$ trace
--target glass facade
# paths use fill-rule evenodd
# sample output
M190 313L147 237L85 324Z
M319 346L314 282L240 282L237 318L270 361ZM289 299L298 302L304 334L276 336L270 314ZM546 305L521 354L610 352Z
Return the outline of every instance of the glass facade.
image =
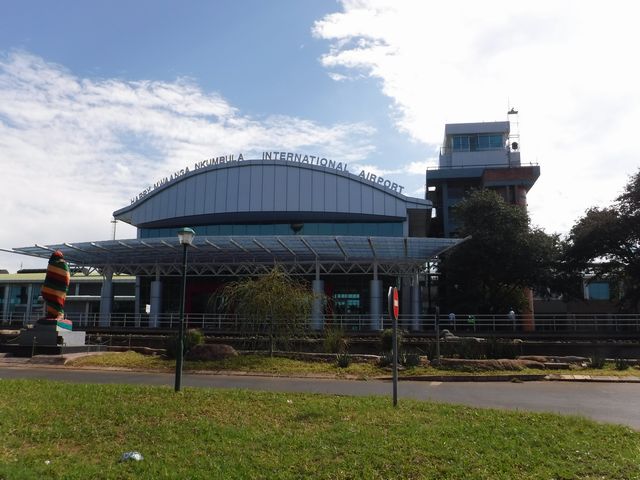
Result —
M42 286L41 284L33 284L31 291L31 312L34 313L42 311L43 309L44 302L41 296L41 292Z
M334 235L357 236L388 236L399 237L403 236L403 224L399 222L323 223L308 222L296 224L285 223L279 224L236 224L192 226L198 235L205 236L250 235L254 236L267 235ZM152 229L140 228L139 233L141 238L176 237L179 228L164 228Z
M11 285L9 288L9 301L7 313L26 313L28 302L28 285Z

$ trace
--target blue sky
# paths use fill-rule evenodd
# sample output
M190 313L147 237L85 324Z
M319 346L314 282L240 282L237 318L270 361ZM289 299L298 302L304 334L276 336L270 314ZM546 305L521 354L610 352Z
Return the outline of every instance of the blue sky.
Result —
M613 10L571 0L520 5L505 1L420 2L404 0L208 1L204 2L138 1L134 2L26 1L5 3L0 18L0 160L4 173L0 178L0 211L5 227L0 234L0 248L106 239L111 235L111 213L152 182L200 159L243 151L280 150L322 154L349 163L352 172L368 169L405 185L405 194L423 196L424 168L435 165L445 123L505 120L509 105L519 109L523 161L540 163L542 176L528 197L533 222L551 232L565 233L586 208L611 202L638 165L638 148L631 142L640 119L634 46L640 44L632 2L620 1ZM41 266L29 258L0 253L0 269ZM135 236L133 228L123 225L117 230L120 238Z

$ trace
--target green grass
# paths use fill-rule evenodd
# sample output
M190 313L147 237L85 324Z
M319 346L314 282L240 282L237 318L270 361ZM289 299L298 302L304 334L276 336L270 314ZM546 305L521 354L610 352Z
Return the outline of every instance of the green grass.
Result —
M222 372L226 371L262 373L281 375L318 375L342 378L356 378L363 379L390 375L390 370L378 368L374 365L365 363L352 363L348 368L338 368L334 362L316 362L258 355L243 355L223 361L209 362L185 362L185 370L193 370ZM107 368L111 367L150 370L172 371L175 366L175 360L167 360L157 356L147 356L133 352L122 352L88 356L71 361L67 365L78 367L92 367ZM429 375L467 375L471 373L478 375L491 375L538 374L562 373L588 375L626 376L635 375L640 376L640 370L633 368L625 370L616 370L613 364L608 364L602 369L558 370L539 370L527 369L519 371L476 371L466 368L453 368L413 367L400 372L400 376Z
M389 478L426 479L640 479L640 433L624 427L605 425L574 417L508 412L403 400L395 410L387 398L362 398L187 388L177 395L171 388L110 385L80 385L28 380L1 380L0 385L0 479L118 479L137 478L242 479L253 478L278 479L378 479ZM132 450L142 452L143 462L117 462L123 452Z

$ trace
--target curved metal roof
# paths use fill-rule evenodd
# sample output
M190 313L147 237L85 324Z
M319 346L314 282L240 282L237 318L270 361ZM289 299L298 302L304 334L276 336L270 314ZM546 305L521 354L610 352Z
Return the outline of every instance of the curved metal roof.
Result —
M324 221L402 221L407 218L407 209L431 209L431 201L407 197L391 189L348 172L331 168L289 161L259 160L246 160L219 164L196 169L151 190L128 206L114 212L115 218L140 227L152 228L237 222L311 221L321 216Z

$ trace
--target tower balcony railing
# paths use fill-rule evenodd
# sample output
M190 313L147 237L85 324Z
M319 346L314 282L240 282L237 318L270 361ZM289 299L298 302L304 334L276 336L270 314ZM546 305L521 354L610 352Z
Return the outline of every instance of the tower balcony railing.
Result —
M521 162L520 151L508 147L473 149L453 149L450 147L441 147L439 158L439 166L443 168L468 167L478 167L490 165L497 167L509 167L520 166Z

